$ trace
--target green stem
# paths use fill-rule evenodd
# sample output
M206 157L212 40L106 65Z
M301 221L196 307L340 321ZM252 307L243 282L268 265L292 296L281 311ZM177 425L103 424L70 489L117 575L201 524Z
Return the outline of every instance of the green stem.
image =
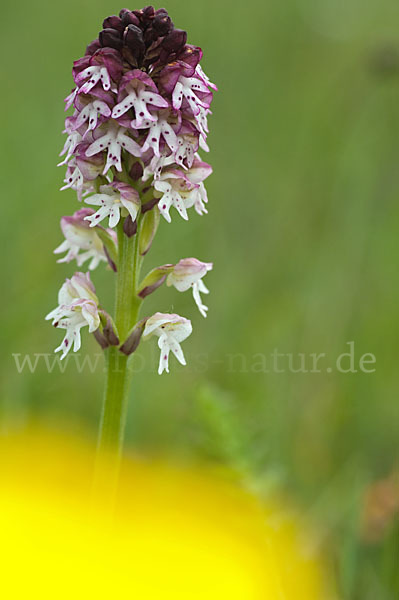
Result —
M106 349L107 373L107 378L99 433L98 450L99 463L105 455L108 462L107 472L109 475L109 459L112 463L110 487L115 486L117 481L120 459L122 451L127 409L129 388L131 379L131 370L129 366L129 358L120 352L116 346ZM137 287L142 259L138 250L138 243L140 224L139 219L137 234L129 238L124 234L122 220L118 225L117 231L118 239L118 265L116 289L115 322L121 344L125 341L128 333L133 326L137 322L142 301L137 295Z

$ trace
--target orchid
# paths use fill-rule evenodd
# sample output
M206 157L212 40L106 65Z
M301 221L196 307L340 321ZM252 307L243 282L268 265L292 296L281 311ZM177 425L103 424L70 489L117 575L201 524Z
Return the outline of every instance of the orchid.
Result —
M66 155L62 162L59 163L58 166L63 166L61 165L67 164L71 157L73 157L75 151L79 143L82 139L82 136L78 130L77 132L73 126L72 118L67 118L65 122L65 128L64 133L69 134L63 148L60 154L60 156Z
M214 264L210 263L204 263L195 258L186 258L179 261L168 275L165 283L169 286L174 286L178 291L183 292L191 288L192 288L194 299L202 316L206 317L208 308L207 306L203 304L200 296L200 292L208 294L209 292L202 280L208 271L212 270Z
M132 127L141 128L144 121L157 122L157 117L149 112L149 108L167 108L169 105L167 101L157 93L157 89L151 78L141 71L137 70L129 71L121 80L119 96L125 96L114 108L112 112L112 117L116 119L120 117L127 112L130 108L134 108L135 112L135 120L131 122Z
M192 333L191 320L178 315L157 312L151 316L139 317L147 296L158 291L164 283L182 292L191 289L199 311L205 317L209 308L202 302L201 293L209 293L202 280L213 264L189 258L155 267L141 278L142 265L153 243L162 217L170 223L172 207L187 221L191 207L200 215L206 214L207 194L204 183L213 169L198 156L199 149L207 150L208 119L215 86L201 69L202 49L187 42L187 32L175 27L166 10L147 6L140 10L122 9L118 15L107 17L97 38L88 45L84 55L73 63L72 73L75 85L65 100L66 109L72 112L65 120L66 141L60 156L66 169L62 190L72 189L85 206L71 215L60 218L64 240L54 251L62 263L76 262L79 267L87 263L89 272L106 263L114 277L116 301L114 319L101 307L88 273L77 273L65 282L59 293L58 306L47 316L55 326L67 330L64 339L58 349L64 358L71 348L77 351L81 343L80 330L87 326L107 356L107 380L101 429L100 448L112 443L120 448L128 387L129 362L143 340L157 335L161 354L158 373L169 372L168 358L171 351L184 366L185 360L180 344ZM173 240L165 247L165 254L173 245Z
M88 132L96 129L98 122L101 117L106 119L110 117L111 113L111 110L107 103L101 100L93 98L86 103L82 103L82 107L76 118L74 126L75 129L79 129L86 123L88 124L86 132L83 135L84 138ZM79 96L77 101L81 101L81 96Z
M183 219L188 220L187 209L194 206L197 212L201 215L207 212L204 204L208 201L206 191L202 181L209 176L212 171L211 167L206 163L202 162L197 158L190 169L183 171L179 169L173 169L165 170L154 183L154 187L161 195L159 206L160 213L168 222L172 222L169 212L172 206L177 210Z
M81 87L79 91L81 93L89 93L96 84L100 81L103 89L107 91L111 88L111 82L110 77L106 68L98 66L90 66L83 70L79 75L76 80L77 84L86 80L85 82Z
M87 94L91 92L96 88L97 84L101 86L104 91L115 90L113 82L118 82L121 76L123 68L122 62L119 54L113 48L100 48L93 55L87 54L82 58L77 61L75 61L73 71L75 82L78 87L78 94Z
M146 139L141 150L145 153L150 147L153 151L156 157L160 157L160 144L161 136L166 144L173 152L177 152L179 145L179 139L169 121L171 115L170 111L160 111L157 120L152 121L148 120L142 122L142 126L149 129Z
M77 272L71 279L67 279L61 288L58 295L58 306L46 316L46 320L53 320L53 326L57 328L66 329L66 334L60 346L55 349L55 352L62 351L62 360L73 346L74 353L81 348L81 340L80 329L88 325L90 334L97 330L100 324L100 319L98 311L98 299L93 285L88 274Z
M65 185L61 187L61 191L70 188L77 192L78 200L81 201L84 194L94 190L92 182L96 180L103 170L104 164L104 158L101 153L93 155L90 158L86 156L85 149L88 147L87 143L81 143L76 147L74 156L69 161L66 174L64 181Z
M67 254L56 262L62 263L76 260L78 267L82 266L87 260L90 260L89 270L95 269L102 261L107 262L108 259L104 250L104 245L95 229L91 228L85 219L89 216L93 215L94 211L88 208L82 208L74 213L72 216L65 216L61 218L61 229L65 239L54 251L56 255L67 251ZM109 229L108 233L114 238L114 232ZM85 252L80 253L81 249Z
M100 193L96 194L85 199L85 203L100 207L96 213L84 217L90 223L90 227L94 227L100 223L104 218L109 217L109 227L113 228L119 223L120 217L130 215L134 222L140 207L140 200L137 191L129 185L119 182L110 183L112 184L100 186Z
M121 154L123 148L133 155L137 157L141 155L141 149L138 143L134 141L131 137L126 134L127 129L121 126L115 121L108 121L97 130L98 138L90 145L86 151L86 156L90 157L106 149L108 150L107 155L107 160L103 172L104 175L113 166L120 172L122 171Z
M186 364L183 352L179 343L183 341L192 333L192 328L191 321L176 314L166 314L157 312L147 320L143 334L143 338L146 339L153 335L158 336L158 345L161 351L158 373L162 374L164 370L169 374L169 366L168 362L170 350L175 355L177 359L182 365Z

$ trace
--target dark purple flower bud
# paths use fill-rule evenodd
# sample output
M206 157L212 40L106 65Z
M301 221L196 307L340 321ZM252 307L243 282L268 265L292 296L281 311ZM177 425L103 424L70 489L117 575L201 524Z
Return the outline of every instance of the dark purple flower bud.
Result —
M99 33L99 39L102 47L110 47L119 50L122 48L123 44L122 38L120 33L115 29L110 28L106 28Z
M140 21L134 13L130 11L125 9L125 11L121 17L122 24L124 29L130 25L131 24L132 24L139 27L140 25Z
M165 36L170 33L173 28L173 23L167 13L165 9L161 9L155 12L155 16L153 22L153 29L157 32L159 36Z
M145 28L148 25L154 17L155 13L155 10L153 6L147 6L142 9L138 11L134 11L134 12L138 17L141 21Z
M140 288L138 292L138 296L143 299L158 289L165 281L168 274L172 272L175 265L171 264L167 264L158 267L149 272L140 285Z
M103 330L102 332L105 338L109 345L115 346L120 344L119 339L115 331L113 322L109 314L105 310L101 310L100 317L103 324Z
M187 38L187 34L185 30L175 29L169 33L164 39L162 43L162 48L166 51L170 53L176 53L185 45Z
M140 298L144 299L155 291L165 282L167 275L163 275L162 277L157 280L154 284L147 286L140 291L138 295Z
M126 340L120 348L121 352L128 356L134 352L137 348L140 342L143 332L146 323L148 319L148 317L138 322L135 326L130 334Z
M95 40L94 40L87 46L85 54L88 55L93 55L97 50L101 48L101 45L97 37Z
M108 342L103 334L101 333L99 328L93 332L94 337L102 349L104 350L108 348L110 344Z
M123 32L124 28L124 26L120 17L114 15L105 19L103 23L103 29L106 29L110 28L115 29L120 32Z
M203 55L201 48L195 46L189 45L185 45L180 51L177 56L177 60L180 60L191 66L195 70Z
M126 236L129 238L136 234L137 230L137 221L135 220L133 221L131 216L129 215L125 218L123 226L123 230Z
M159 198L154 198L150 200L143 204L141 210L142 214L144 214L156 206L159 202Z
M140 57L144 54L145 50L145 45L142 32L140 28L134 25L129 25L124 34L124 41L127 46L136 57Z
M147 47L149 47L159 36L157 32L150 26L145 30L144 35L144 41Z
M143 173L143 168L142 164L138 161L135 161L132 166L129 172L130 177L135 181L137 181L142 177Z

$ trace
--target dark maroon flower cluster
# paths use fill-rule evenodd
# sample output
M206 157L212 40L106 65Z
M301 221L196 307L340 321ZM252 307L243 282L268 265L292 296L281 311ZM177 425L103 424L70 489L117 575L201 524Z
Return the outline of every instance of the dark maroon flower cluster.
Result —
M55 252L67 254L59 262L76 261L79 267L88 260L90 270L107 261L124 283L126 304L131 307L154 291L164 282L182 292L192 289L195 301L204 318L207 310L199 293L209 293L202 280L213 264L189 258L155 268L139 283L140 263L150 248L162 216L169 223L172 208L186 221L191 208L201 215L206 214L207 194L204 181L212 172L211 166L200 159L199 150L207 151L208 115L216 86L206 76L199 63L202 57L201 48L187 44L187 32L175 28L166 10L148 6L141 10L122 10L119 15L106 18L100 36L89 45L85 55L72 64L75 87L66 99L66 109L73 108L73 113L65 119L65 132L68 136L61 154L67 170L63 188L76 190L79 199L89 205L61 219L61 227L65 239ZM120 326L117 310L115 330L108 314L102 309L88 274L78 272L62 286L59 296L59 306L47 316L56 326L67 330L64 341L57 349L64 358L72 346L76 352L80 347L80 328L88 326L103 349L119 343L127 335L125 319ZM191 321L175 314L158 313L136 323L136 327L119 349L127 355L136 349L139 339L157 335L161 352L159 372L168 371L168 355L171 350L181 363L186 364L179 343L191 334ZM125 235L134 243L127 245Z
M174 60L184 59L184 55L187 36L186 32L175 27L166 10L162 8L156 10L151 5L139 10L131 11L127 9L122 9L118 16L110 16L103 21L103 30L99 33L99 38L93 41L87 48L87 54L92 54L100 48L112 48L120 52L124 60L132 66L146 69L156 63L158 67Z

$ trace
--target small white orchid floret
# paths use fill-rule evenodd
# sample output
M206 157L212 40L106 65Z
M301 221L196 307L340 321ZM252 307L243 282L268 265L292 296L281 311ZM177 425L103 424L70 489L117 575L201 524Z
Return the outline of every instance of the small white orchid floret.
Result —
M161 351L158 372L161 375L165 370L169 374L169 367L168 362L170 350L182 365L187 365L180 344L183 341L191 334L192 330L191 321L176 314L161 313L157 312L148 319L143 334L143 338L146 339L153 335L158 336L158 345Z
M132 108L134 108L135 114L135 119L131 122L131 126L135 128L141 128L144 121L156 121L158 118L149 112L149 108L153 107L162 108L168 108L169 102L160 95L152 79L141 70L136 69L126 73L122 79L120 86L119 99L119 103L114 106L112 113L112 117L116 119L119 118Z
M113 182L110 184L100 186L100 193L88 197L84 200L87 204L100 207L97 212L92 215L86 216L85 219L90 223L90 227L94 227L100 223L103 219L109 217L109 227L113 228L118 224L122 212L122 216L130 215L134 222L140 207L140 199L137 191L129 185L121 182Z
M140 129L144 128L149 130L142 148L143 153L152 148L155 156L159 157L161 156L160 149L160 145L161 135L170 149L175 153L179 148L179 144L177 136L169 121L171 112L167 110L159 111L158 118L152 121L146 120L142 122Z
M83 137L85 137L89 131L96 129L98 122L99 115L100 116L107 118L109 118L111 114L111 110L106 102L96 99L85 105L79 113L76 118L75 125L74 124L75 129L79 129L87 122L88 125Z
M74 128L73 122L71 117L68 117L65 122L65 129L63 133L69 134L62 150L59 155L60 156L66 155L65 158L56 166L61 166L67 164L73 156L76 149L78 145L81 141L82 137L81 133Z
M78 93L88 94L95 86L99 81L105 91L111 90L111 80L108 72L105 66L95 66L89 66L78 74L75 81L79 84L85 81L81 86Z
M174 169L165 170L153 183L154 189L162 195L158 204L159 210L163 217L169 222L171 222L171 217L169 211L172 206L177 210L183 219L188 220L187 209L194 206L198 214L202 215L207 212L205 205L207 201L207 196L203 181L209 176L212 171L210 165L201 161L197 156L191 168L186 170Z
M216 91L218 90L217 86L213 83L210 80L203 70L200 64L198 64L196 68L196 73L204 82L207 85Z
M168 154L168 149L165 147L160 156L158 157L154 155L149 165L144 168L143 177L143 181L147 181L153 176L155 181L160 178L163 168L170 166L175 163L175 158L173 154Z
M126 134L127 129L120 126L117 122L110 120L98 128L95 134L100 136L86 149L86 156L90 157L107 149L107 160L103 172L104 176L113 165L117 171L122 172L121 152L124 149L135 157L141 157L141 147L133 139Z
M179 261L167 277L166 282L168 286L174 286L178 291L183 292L191 288L193 291L193 297L202 316L206 317L208 308L202 301L200 293L208 294L209 292L201 279L213 268L213 263L208 263L202 262L195 258L186 258Z
M71 279L67 279L61 288L58 295L58 306L46 316L46 320L53 320L53 326L62 329L66 329L66 334L60 346L55 349L55 352L62 351L61 360L65 357L71 348L76 352L81 348L81 338L80 331L82 327L87 326L91 333L97 330L100 324L100 319L98 309L98 299L88 273L77 272Z
M200 99L196 94L196 92L209 93L207 86L204 82L197 78L193 77L186 77L181 74L176 84L172 96L173 107L177 110L181 108L183 98L185 98L194 116L199 115L200 107L205 108L209 108L209 103Z
M54 251L55 254L68 253L56 262L61 263L68 263L75 259L79 267L89 259L89 270L95 269L101 261L107 262L107 258L105 253L103 244L95 229L91 228L85 217L92 215L94 211L88 208L82 208L74 213L72 216L65 216L61 218L61 229L65 239ZM107 230L110 235L114 234L112 230Z

